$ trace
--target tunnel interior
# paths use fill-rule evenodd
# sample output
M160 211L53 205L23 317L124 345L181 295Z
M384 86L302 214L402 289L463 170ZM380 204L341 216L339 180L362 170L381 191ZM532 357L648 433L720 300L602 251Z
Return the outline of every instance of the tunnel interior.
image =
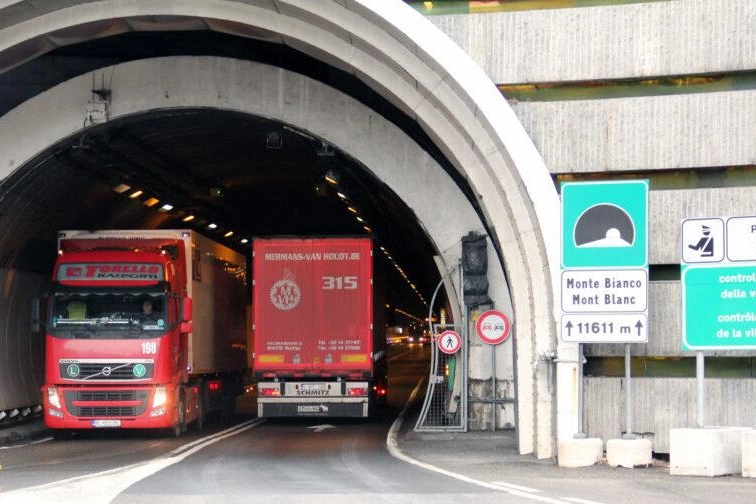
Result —
M3 312L16 314L6 332L8 354L18 361L4 367L9 370L31 368L38 370L21 378L21 388L35 396L40 377L41 338L12 338L11 333L28 333L25 298L45 292L55 259L57 231L65 229L194 229L249 256L252 238L283 235L312 236L371 236L390 263L386 280L387 327L422 321L440 277L432 256L439 254L413 211L367 167L347 153L293 124L235 111L196 107L153 110L91 125L47 148L0 182L0 221L5 232L0 237L0 268L6 291L19 287L14 272L28 272L43 280L9 300ZM356 78L284 45L208 31L131 32L63 46L0 74L0 114L69 79L121 62L162 56L185 55L212 55L257 61L302 74L331 86L370 107L404 131L448 173L474 208L480 212L466 182L437 149L420 126ZM93 95L108 90L107 82L92 80ZM0 403L18 401L2 397ZM436 300L435 309L445 302Z

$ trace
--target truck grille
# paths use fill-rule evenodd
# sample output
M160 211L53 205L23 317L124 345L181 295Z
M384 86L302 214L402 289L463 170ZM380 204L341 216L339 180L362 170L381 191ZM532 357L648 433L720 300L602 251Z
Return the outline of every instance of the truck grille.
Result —
M83 381L88 380L146 380L152 378L154 370L154 361L146 362L91 362L83 363L59 362L59 369L62 379L69 380Z
M64 391L64 398L67 409L72 415L80 417L133 417L143 414L147 409L149 394L148 390L136 390L114 391L103 390L93 391L73 391ZM122 405L114 404L110 405L94 404L89 405L85 403L101 403L104 402L128 402L133 403L128 405ZM138 401L137 405L133 404Z

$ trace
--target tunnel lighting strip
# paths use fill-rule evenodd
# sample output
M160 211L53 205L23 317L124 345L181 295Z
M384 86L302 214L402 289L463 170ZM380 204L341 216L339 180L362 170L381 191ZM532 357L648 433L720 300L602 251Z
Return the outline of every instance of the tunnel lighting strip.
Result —
M344 204L349 212L353 214L358 222L363 225L363 229L368 233L372 233L373 229L365 219L359 215L359 209L353 204L345 193L341 191L336 191L336 195ZM418 291L416 287L403 270L390 255L384 246L380 246L380 248L391 262L408 285L414 292L423 304L427 306L428 304L424 297ZM334 170L329 169L324 176L324 180L335 188L338 188L340 176Z

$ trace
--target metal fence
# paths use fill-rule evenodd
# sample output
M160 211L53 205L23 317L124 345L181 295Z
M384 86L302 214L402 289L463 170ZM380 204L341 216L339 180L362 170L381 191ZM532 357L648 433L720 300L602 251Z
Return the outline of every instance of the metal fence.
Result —
M428 431L467 431L467 373L466 369L467 353L466 335L459 331L460 326L442 324L434 325L432 339L430 373L424 402L414 430L419 432ZM463 342L460 350L453 354L447 354L440 351L437 342L438 335L445 330L456 330L460 335Z

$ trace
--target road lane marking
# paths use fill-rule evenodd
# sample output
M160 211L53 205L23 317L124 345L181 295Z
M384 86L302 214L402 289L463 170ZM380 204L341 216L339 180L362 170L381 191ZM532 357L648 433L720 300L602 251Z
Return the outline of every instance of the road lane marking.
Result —
M447 476L468 483L489 489L519 496L528 499L549 504L569 504L568 501L535 494L530 492L517 489L513 487L506 487L468 477L415 459L405 454L399 450L397 442L398 433L404 420L410 405L418 394L422 383L421 381L413 390L407 402L397 418L392 425L387 436L386 444L388 450L391 455L398 459L421 468Z
M37 503L80 503L83 495L89 504L108 504L123 491L134 484L170 466L180 462L189 456L212 444L250 429L266 421L258 418L237 425L179 447L162 457L84 476L80 476L33 487L0 493L0 503L32 502Z
M567 501L573 502L579 504L603 504L603 503L596 501L588 500L579 498L565 497L564 499Z
M536 493L541 492L541 490L509 483L500 481L494 481L490 483L497 485L518 490L532 493Z

